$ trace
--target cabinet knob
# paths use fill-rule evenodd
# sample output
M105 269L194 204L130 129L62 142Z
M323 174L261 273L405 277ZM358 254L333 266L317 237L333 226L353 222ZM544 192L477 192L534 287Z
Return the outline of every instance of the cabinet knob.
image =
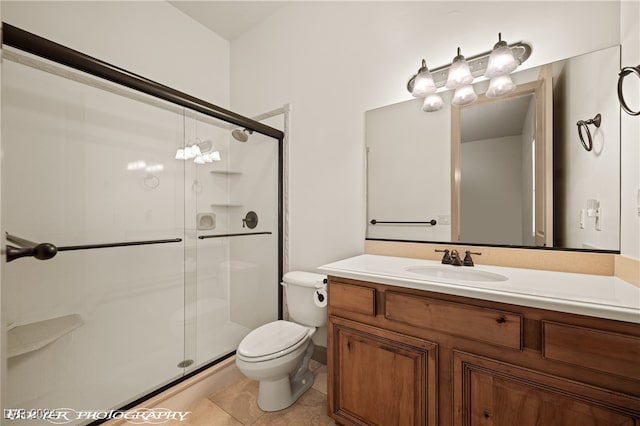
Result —
M507 320L503 317L501 317L497 319L496 322L500 324L507 322L505 321Z

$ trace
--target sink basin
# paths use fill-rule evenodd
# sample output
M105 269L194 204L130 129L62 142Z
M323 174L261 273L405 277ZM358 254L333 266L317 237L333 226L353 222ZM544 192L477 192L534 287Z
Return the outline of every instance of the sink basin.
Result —
M450 280L486 282L496 282L505 281L509 278L503 275L491 272L476 270L471 267L459 267L447 265L417 265L415 266L408 266L403 269L409 272L422 275L433 278L440 278Z

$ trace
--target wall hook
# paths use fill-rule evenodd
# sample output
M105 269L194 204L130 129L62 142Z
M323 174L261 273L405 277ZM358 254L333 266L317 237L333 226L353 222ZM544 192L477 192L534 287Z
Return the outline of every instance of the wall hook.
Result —
M578 128L578 134L583 147L587 151L591 151L593 148L593 143L591 134L588 125L595 125L596 128L599 128L601 124L601 115L598 113L593 119L589 119L585 121L584 120L580 120L576 123ZM586 143L583 137L582 130L583 126L586 132L588 140L588 143Z

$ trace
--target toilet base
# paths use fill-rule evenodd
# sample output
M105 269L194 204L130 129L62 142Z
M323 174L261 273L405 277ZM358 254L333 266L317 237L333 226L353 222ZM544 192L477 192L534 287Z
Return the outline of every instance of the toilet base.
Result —
M313 373L308 368L310 360L314 350L314 343L310 341L303 358L297 369L283 378L273 381L261 381L259 385L258 402L258 406L264 411L278 411L286 408L290 406L307 390L313 385L314 379Z
M290 406L307 390L313 385L314 377L312 371L307 371L300 380L290 381L289 375L277 381L261 381L259 384L258 405L261 410L269 412L282 410Z

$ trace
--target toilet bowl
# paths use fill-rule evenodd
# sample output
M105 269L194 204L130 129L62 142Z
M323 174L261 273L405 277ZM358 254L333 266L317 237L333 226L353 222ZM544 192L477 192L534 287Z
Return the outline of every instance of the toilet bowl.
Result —
M326 324L326 307L317 305L314 301L315 293L326 288L326 276L307 272L290 272L285 275L282 285L285 287L290 316L290 321L278 320L261 326L252 331L241 341L236 352L236 365L243 374L251 379L259 381L258 406L264 411L277 411L289 407L313 384L313 374L307 367L315 349L312 338L317 328Z

